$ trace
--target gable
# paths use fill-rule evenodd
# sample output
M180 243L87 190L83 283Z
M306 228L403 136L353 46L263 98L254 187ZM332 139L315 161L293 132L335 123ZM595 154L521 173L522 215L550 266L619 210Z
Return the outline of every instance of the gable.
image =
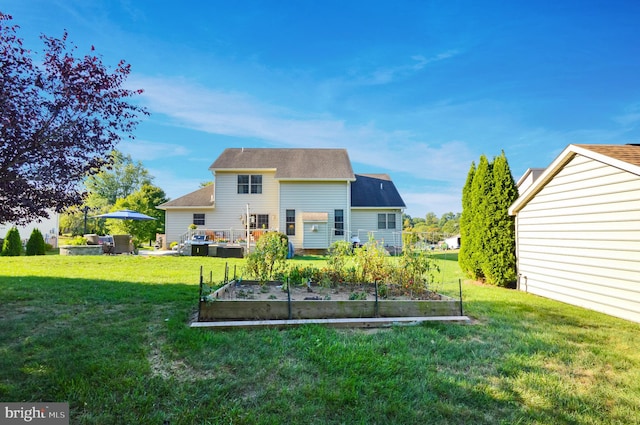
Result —
M573 159L577 156L580 156L636 175L640 175L640 146L631 144L625 145L572 145L567 147L536 180L521 193L519 198L515 201L509 209L509 215L515 215L525 206Z

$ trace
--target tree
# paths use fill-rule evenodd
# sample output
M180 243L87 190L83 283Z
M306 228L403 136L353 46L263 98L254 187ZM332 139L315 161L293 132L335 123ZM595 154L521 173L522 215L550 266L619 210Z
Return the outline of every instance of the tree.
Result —
M492 213L491 198L493 189L492 166L485 155L481 155L473 180L471 189L472 193L472 211L473 215L470 224L470 237L468 243L471 252L468 275L474 279L484 279L482 265L487 254L486 247L490 223L489 218Z
M440 229L443 234L448 235L454 235L460 233L460 217L461 217L460 213L453 215L453 213L448 213L445 215L451 214L441 226ZM441 223L443 222L441 218ZM443 217L444 219L444 214Z
M18 230L14 225L7 233L5 237L0 255L5 256L20 256L23 250L21 238Z
M45 255L46 250L45 246L45 242L42 234L39 229L35 228L32 232L28 241L26 245L26 256Z
M460 221L461 246L458 256L458 262L462 271L468 275L471 263L471 245L470 240L472 235L471 232L471 223L474 214L472 210L474 205L472 186L476 168L475 162L472 163L462 190L462 211Z
M510 171L506 157L503 151L500 157L495 157L491 163L482 155L477 167L473 163L464 187L462 199L463 209L460 223L461 237L461 249L458 257L461 268L472 279L483 279L488 283L507 287L516 280L515 257L515 232L514 219L508 215L508 209L518 196L517 187Z
M106 155L126 136L133 138L132 133L139 121L139 116L149 114L144 108L131 104L127 100L143 91L122 88L130 72L130 66L121 60L112 73L93 52L82 57L74 57L76 46L67 42L67 32L59 39L42 35L44 53L41 61L35 61L35 54L23 47L23 42L17 35L17 26L8 25L12 17L0 12L0 222L25 223L41 217L48 217L47 208L60 212L67 207L82 204L83 192L80 183L88 175L94 174L111 159Z
M493 187L491 198L491 210L487 217L489 222L488 227L486 250L487 255L482 266L483 273L487 282L500 286L508 286L513 284L516 280L515 233L515 219L508 214L508 209L518 197L518 191L503 150L500 156L494 158L492 169Z
M111 159L110 164L104 167L98 172L88 177L85 182L85 186L94 198L94 204L110 205L114 205L118 199L123 199L127 197L140 189L146 184L151 184L153 178L140 161L134 162L130 155L125 155L117 150L113 150L110 154Z
M425 217L425 221L429 232L433 233L439 231L439 220L434 212L428 212Z
M144 184L141 188L124 199L119 199L114 205L113 210L131 209L156 218L156 220L143 221L121 220L111 220L109 227L113 233L122 233L131 234L138 245L147 240L150 244L156 239L156 233L164 233L165 218L164 211L158 210L156 206L168 201L165 192L158 187L148 184Z

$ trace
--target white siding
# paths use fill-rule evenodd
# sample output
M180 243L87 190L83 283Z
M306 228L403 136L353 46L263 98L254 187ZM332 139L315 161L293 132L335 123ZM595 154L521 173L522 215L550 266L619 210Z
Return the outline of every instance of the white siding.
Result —
M596 161L577 155L527 204L519 212L516 219L518 262L521 290L635 321L640 323L640 177Z
M369 234L373 234L374 238L385 246L391 246L402 247L402 241L401 235L402 231L402 212L398 209L353 209L351 213L351 234L358 236L362 243L368 242ZM378 229L378 214L382 213L386 214L395 213L395 219L396 229Z
M296 234L289 237L295 248L315 248L324 249L329 247L334 241L348 238L348 230L349 188L347 182L291 182L287 181L280 184L280 228L285 230L286 209L293 209L296 213ZM302 217L302 212L328 212L328 223L312 223L318 225L318 232L305 232ZM345 219L345 230L343 236L336 236L334 230L334 213L335 209L343 209ZM325 226L324 240L322 240L321 226ZM305 236L310 236L312 240L306 241ZM312 224L306 223L309 228Z
M326 222L303 222L304 232L304 239L302 248L307 249L327 249L330 245L330 241L329 230L332 226Z
M269 228L278 230L278 183L274 178L274 172L261 171L248 171L229 173L217 172L215 176L215 210L212 224L206 227L213 229L243 229L242 216L246 214L248 203L250 215L257 214L264 214L269 216ZM237 178L238 174L257 174L262 175L262 194L237 194Z
M188 209L170 209L165 212L165 235L167 247L172 242L179 242L182 235L187 232L189 227L193 222L193 214L205 214L205 226L197 226L202 229L209 229L213 228L212 224L214 221L213 209L200 209L190 208Z

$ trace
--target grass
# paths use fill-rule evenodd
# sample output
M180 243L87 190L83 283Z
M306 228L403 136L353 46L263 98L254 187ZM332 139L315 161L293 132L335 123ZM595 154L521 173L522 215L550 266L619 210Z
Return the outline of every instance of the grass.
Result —
M79 257L46 256L42 257L0 257L0 401L69 401L72 424L249 424L391 424L640 424L640 344L638 325L524 293L468 283L463 284L466 314L473 318L473 324L432 324L375 331L343 330L311 326L286 330L216 331L188 328L188 321L196 308L200 266L216 280L222 279L225 259L174 257L153 258L130 256ZM442 280L457 281L459 273L453 254L439 260L447 270ZM242 260L229 260L229 265L242 265Z

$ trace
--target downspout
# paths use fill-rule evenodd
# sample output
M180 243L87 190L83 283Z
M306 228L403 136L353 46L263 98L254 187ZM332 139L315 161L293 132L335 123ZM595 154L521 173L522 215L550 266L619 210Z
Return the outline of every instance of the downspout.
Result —
M346 223L345 224L346 229L343 235L344 240L350 241L351 239L351 185L351 181L347 180L346 201L346 207L347 205L346 211L347 211L345 219Z

